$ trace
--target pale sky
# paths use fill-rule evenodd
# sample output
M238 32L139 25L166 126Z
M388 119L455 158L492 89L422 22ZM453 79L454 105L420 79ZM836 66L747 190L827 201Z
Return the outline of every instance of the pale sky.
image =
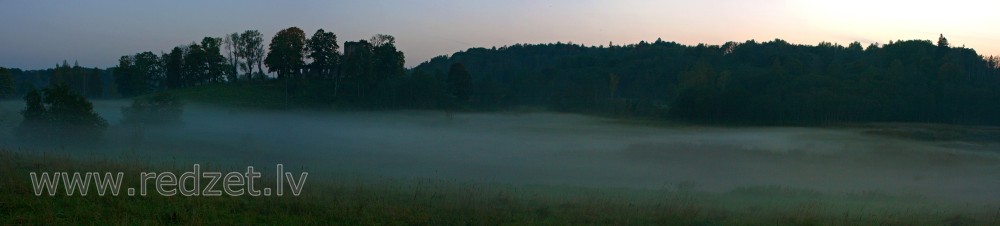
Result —
M570 42L591 45L624 44L661 39L686 44L721 44L727 41L768 40L779 38L797 44L815 44L826 41L845 45L853 41L887 43L891 40L910 39L935 40L942 32L953 45L974 48L982 55L1000 55L1000 1L940 0L879 1L875 0L809 1L771 0L631 1L566 0L453 1L433 0L409 1L260 1L256 0L208 1L179 0L161 1L90 0L76 1L0 0L0 66L30 69L48 68L63 60L78 61L83 66L112 67L120 56L145 51L159 52L209 36L219 37L225 34L250 29L260 30L268 42L277 30L292 26L299 26L310 36L319 28L336 33L340 42L364 39L378 33L396 35L397 45L406 55L407 66L412 67L437 55L446 55L473 47L487 47L526 43Z

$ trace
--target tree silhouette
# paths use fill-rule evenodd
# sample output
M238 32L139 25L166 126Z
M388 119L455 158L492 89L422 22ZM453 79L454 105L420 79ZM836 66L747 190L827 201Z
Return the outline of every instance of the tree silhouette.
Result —
M165 54L162 58L165 74L165 85L167 89L174 89L181 88L185 86L184 78L185 70L184 62L185 50L180 47L174 47L170 52Z
M379 76L375 82L381 82L385 80L401 76L406 73L404 68L405 60L403 52L397 50L395 46L395 38L389 35L379 34L374 36L370 39L370 43L372 44L374 57L373 62L375 75Z
M227 77L226 80L231 82L233 81L237 81L240 74L239 71L241 65L245 64L242 60L242 58L239 53L240 49L240 37L239 33L232 33L227 35L223 39L223 44L226 50L227 66L230 68L228 73L226 73Z
M337 38L335 34L331 32L326 32L322 29L319 29L307 42L308 57L313 61L309 64L310 73L322 78L333 78L335 70L339 63L339 46L337 42Z
M269 52L264 60L269 72L277 72L279 80L280 79L299 75L304 66L304 62L306 39L305 33L300 29L296 27L291 27L280 31L273 37L269 46Z
M939 47L944 48L949 48L950 46L949 42L948 42L947 38L944 37L943 34L940 34L937 44Z
M247 73L245 77L248 79L252 79L253 75L253 69L255 66L260 74L264 73L262 68L264 56L263 36L258 30L247 30L240 34L238 45L238 50L237 52L240 57L244 59L242 66Z
M123 97L131 97L145 94L151 92L157 88L163 75L163 70L159 57L151 52L144 52L131 56L122 56L119 60L119 65L113 69L118 91Z
M208 53L203 46L196 43L192 43L187 46L183 58L182 81L183 87L189 87L204 84L210 75L208 74L210 70L208 62Z
M23 121L15 129L16 134L23 139L36 140L55 144L64 143L90 142L100 137L108 126L107 122L93 111L93 105L82 96L72 92L68 85L59 84L52 87L44 89L40 92L31 89L25 97L26 109L22 111Z
M372 45L368 41L362 40L351 42L345 42L343 60L341 66L341 77L350 81L355 85L355 96L359 97L363 96L362 91L362 87L367 87L375 81L373 73L374 54Z
M204 51L203 61L198 64L205 64L203 66L206 70L198 83L220 83L224 81L227 74L231 72L226 64L226 58L221 54L222 38L206 37L201 40L201 47Z

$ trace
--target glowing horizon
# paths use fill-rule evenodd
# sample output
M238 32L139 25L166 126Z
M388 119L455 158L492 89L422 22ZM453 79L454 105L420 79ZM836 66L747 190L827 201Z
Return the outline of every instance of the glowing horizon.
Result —
M399 48L406 53L407 66L412 67L435 56L446 55L474 47L504 46L520 43L542 43L569 42L587 45L627 44L661 39L688 45L705 44L718 45L731 41L782 39L792 43L813 45L825 41L844 45L856 41L866 44L912 39L933 40L943 33L953 45L976 49L980 55L1000 55L1000 31L989 28L991 24L1000 24L1000 16L990 14L990 10L1000 8L997 2L962 0L943 2L923 1L807 1L767 0L757 1L713 0L692 2L674 1L635 1L611 2L594 0L576 1L466 1L456 2L437 0L416 2L404 1L348 2L308 1L284 2L251 1L238 5L189 1L153 2L122 2L104 0L83 2L51 2L39 1L12 3L0 10L0 29L6 31L0 40L0 66L33 69L47 68L65 60L78 60L84 66L111 67L120 56L145 51L159 52L209 36L217 36L249 29L259 29L268 40L278 30L292 26L300 27L310 35L319 28L337 33L339 42L364 39L379 32L396 36Z

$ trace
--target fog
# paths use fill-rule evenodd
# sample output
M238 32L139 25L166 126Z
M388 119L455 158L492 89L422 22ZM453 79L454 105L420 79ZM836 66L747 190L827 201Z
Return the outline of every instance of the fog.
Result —
M336 178L343 175L386 178L430 178L460 181L600 187L669 188L682 184L694 185L695 190L725 191L748 186L779 186L831 192L879 192L966 201L1000 201L1000 149L996 141L931 141L874 135L872 126L846 126L826 128L755 127L713 127L657 124L557 113L444 113L435 111L341 112L241 110L188 103L182 118L183 124L178 126L132 128L120 126L120 107L128 103L117 101L96 101L95 110L112 124L103 141L87 147L45 147L19 142L10 132L20 119L21 102L7 101L0 104L0 147L22 152L59 153L90 159L112 159L135 156L157 162L192 163L238 168L250 165L261 169L282 162L286 167L310 171L310 178Z

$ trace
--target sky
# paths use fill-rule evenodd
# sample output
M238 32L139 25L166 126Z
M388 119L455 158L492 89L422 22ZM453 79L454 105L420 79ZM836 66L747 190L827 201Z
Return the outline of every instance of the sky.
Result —
M468 0L457 1L433 0L407 1L374 0L364 1L322 1L306 0L286 1L236 0L199 1L189 0L143 1L101 0L73 1L0 0L0 66L27 69L49 68L65 60L89 67L113 67L121 56L145 51L160 52L210 36L217 37L250 29L261 30L267 42L278 30L293 26L301 28L310 36L318 29L335 32L339 42L366 39L376 34L395 35L398 48L405 53L407 66L412 67L435 56L447 55L473 47L497 47L521 43L542 43L569 42L588 45L626 44L661 39L686 44L722 44L728 41L771 40L778 38L797 44L816 44L823 41L844 44L859 41L865 44L914 39L934 40L943 33L953 45L974 48L982 55L1000 55L1000 15L994 12L1000 8L1000 1L945 0L933 1L918 0L898 1L856 0L826 1L751 0L650 1L642 0L518 0L496 1Z

